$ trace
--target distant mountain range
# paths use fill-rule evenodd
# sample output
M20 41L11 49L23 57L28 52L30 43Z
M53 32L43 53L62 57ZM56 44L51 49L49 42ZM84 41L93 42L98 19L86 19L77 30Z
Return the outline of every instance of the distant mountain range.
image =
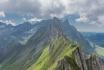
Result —
M85 38L94 43L102 47L104 47L104 33L100 33L92 32L84 32L81 34L83 34Z
M69 24L70 21L58 19L58 18L55 17L52 19L43 20L39 22L34 22L34 24L29 23L31 22L26 22L22 24L15 26L9 25L3 24L5 23L0 23L0 70L99 70L100 68L99 63L100 65L99 58L92 54L94 51L94 49L90 44L83 36L81 33L76 30L73 26ZM93 66L92 62L96 62L95 66ZM90 54L90 58L89 56ZM90 68L89 66L90 64Z
M85 38L90 42L92 42L94 47L95 47L95 51L97 55L101 57L103 60L104 63L104 51L103 53L104 49L104 33L100 33L92 32L84 32L82 33Z

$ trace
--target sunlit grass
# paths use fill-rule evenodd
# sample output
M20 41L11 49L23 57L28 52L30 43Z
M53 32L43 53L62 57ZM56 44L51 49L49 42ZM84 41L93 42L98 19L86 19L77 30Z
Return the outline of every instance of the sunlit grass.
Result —
M57 38L51 42L51 45L49 43L47 46L43 51L43 52L39 58L36 63L34 63L30 68L29 66L28 70L54 70L57 65L58 61L64 58L64 56L68 56L72 58L74 58L72 56L75 49L77 48L75 44L72 43L67 40L64 39L64 37L59 37L61 38ZM50 48L51 47L51 50Z

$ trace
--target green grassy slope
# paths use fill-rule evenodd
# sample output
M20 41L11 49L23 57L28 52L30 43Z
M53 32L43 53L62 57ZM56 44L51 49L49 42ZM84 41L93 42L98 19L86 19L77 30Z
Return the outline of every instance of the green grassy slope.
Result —
M55 68L56 68L58 64L57 64L59 60L65 59L63 58L66 56L67 56L73 59L74 59L73 53L77 47L77 45L76 45L73 43L72 43L64 38L65 37L57 37L49 44L48 44L46 48L44 48L43 52L39 58L36 62L37 63L32 64L27 70L55 70Z
M95 51L97 55L104 58L104 48L99 46L98 45L95 49Z
M57 66L59 61L64 59L67 56L71 58L73 60L74 60L73 52L76 50L77 46L75 43L71 42L65 38L63 37L65 36L56 36L56 37L49 42L49 43L42 46L43 48L39 50L37 50L36 50L34 46L35 46L35 45L32 47L28 46L32 43L28 43L30 44L26 46L23 46L22 49L21 47L19 51L17 50L9 55L8 56L10 57L4 60L6 61L0 64L0 70L56 70ZM75 66L75 67L72 68L74 68L76 67L76 65L74 65L73 61L72 64L71 62L72 66L74 66ZM37 51L37 53L35 52ZM75 69L72 69L74 70L75 70Z

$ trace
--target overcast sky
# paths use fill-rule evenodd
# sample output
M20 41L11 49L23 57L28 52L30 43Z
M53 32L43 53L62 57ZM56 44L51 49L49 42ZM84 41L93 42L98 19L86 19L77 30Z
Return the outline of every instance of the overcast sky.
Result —
M104 0L0 0L0 20L1 22L5 22L9 24L9 23L12 24L17 24L22 23L22 22L27 20L31 21L43 19L50 18L54 16L60 17L64 17L66 15L72 14L76 14L76 13L81 16L80 17L76 19L77 24L73 24L79 29L77 30L84 31L90 31L103 32L104 30L104 22L103 24L104 20Z

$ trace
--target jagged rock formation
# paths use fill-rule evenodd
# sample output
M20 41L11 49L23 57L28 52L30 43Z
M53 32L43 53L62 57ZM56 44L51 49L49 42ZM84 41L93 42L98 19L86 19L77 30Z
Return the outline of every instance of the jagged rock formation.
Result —
M80 47L78 47L75 52L74 55L75 53L75 59L77 64L80 68L80 70L87 70L86 59L85 61L86 57L86 56L84 52L82 52Z
M59 61L58 62L58 66L57 64L56 70L104 70L103 67L103 66L100 60L97 56L93 55L95 56L90 56L90 58L86 58L86 55L81 51L79 47L73 52L74 59L71 58L67 56L63 57L65 58Z
M59 61L58 62L58 66L57 64L56 70L80 70L80 69L76 63L75 60L67 56L65 56L64 59L63 59Z
M88 70L101 70L101 63L98 57L94 56L91 56L90 58L86 60L87 66L88 66Z

